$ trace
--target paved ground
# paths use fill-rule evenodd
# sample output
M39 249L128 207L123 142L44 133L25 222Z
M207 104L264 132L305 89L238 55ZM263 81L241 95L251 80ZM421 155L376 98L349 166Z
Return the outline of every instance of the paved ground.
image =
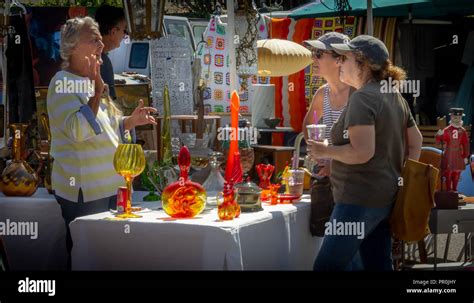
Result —
M457 262L464 261L464 254L460 255L464 252L464 238L465 234L452 234L448 249L447 257L446 262ZM437 235L437 263L444 262L444 259L447 236L446 234ZM415 259L413 259L413 253L409 252L406 252L405 258L407 258L408 263L418 263L420 262L417 245L415 245L415 251L414 253ZM428 254L428 262L433 263L434 259L433 248L433 244L432 240L427 248ZM474 259L474 234L471 241L471 253Z

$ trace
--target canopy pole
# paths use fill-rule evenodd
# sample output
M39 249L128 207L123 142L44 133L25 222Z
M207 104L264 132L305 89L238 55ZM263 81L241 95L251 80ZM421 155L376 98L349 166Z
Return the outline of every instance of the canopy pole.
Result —
M367 34L373 36L373 17L372 4L372 0L367 0L367 22L368 26L367 27L368 31Z

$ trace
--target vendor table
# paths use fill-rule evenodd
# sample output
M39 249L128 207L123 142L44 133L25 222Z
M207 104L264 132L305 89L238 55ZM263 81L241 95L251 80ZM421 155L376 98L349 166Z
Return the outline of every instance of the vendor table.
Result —
M70 224L73 241L72 270L311 270L316 255L320 246L321 238L311 236L309 229L310 203L309 196L305 196L302 200L294 204L264 205L264 211L249 213L242 213L239 218L229 221L218 221L216 209L206 210L194 219L173 219L166 215L161 208L142 212L143 218L126 220L116 220L107 212L78 218Z
M45 188L38 188L37 192L32 197L6 197L0 192L0 222L29 223L37 223L37 238L33 240L31 235L8 235L4 237L4 241L5 249L8 255L10 270L65 270L67 261L66 246L66 232L65 223L62 217L60 208L54 196L49 194Z

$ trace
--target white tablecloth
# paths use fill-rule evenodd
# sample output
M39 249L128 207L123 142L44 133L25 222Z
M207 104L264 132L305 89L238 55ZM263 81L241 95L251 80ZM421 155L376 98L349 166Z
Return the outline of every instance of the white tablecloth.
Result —
M18 236L4 236L5 244L11 270L59 270L66 269L67 257L66 247L65 243L66 235L65 223L62 217L60 207L53 195L49 195L45 188L39 188L35 194L31 197L7 197L0 193L0 222L6 223L9 222L33 222L37 223L38 229L38 239L32 239L28 235Z
M312 237L309 230L310 202L306 195L303 200L294 204L264 205L264 211L252 213L242 213L240 217L231 221L219 221L215 209L204 212L195 219L172 219L159 209L142 212L143 218L124 221L113 220L110 213L102 213L78 218L70 224L74 245L72 255L72 270L79 270L263 270L311 270L322 238Z

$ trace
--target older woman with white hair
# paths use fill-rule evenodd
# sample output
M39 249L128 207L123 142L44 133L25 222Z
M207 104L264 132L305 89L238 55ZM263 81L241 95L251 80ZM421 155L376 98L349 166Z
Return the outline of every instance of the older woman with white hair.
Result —
M131 143L135 126L157 123L149 113L157 111L149 107L144 107L142 99L131 116L123 116L107 95L106 88L100 74L101 54L104 46L98 25L91 17L69 19L62 28L60 51L63 62L62 69L51 80L48 91L47 103L51 132L51 154L54 159L52 174L52 185L68 229L67 238L67 246L70 252L72 245L68 224L77 217L104 211L115 206L117 188L124 185L123 178L116 173L113 166L114 153L119 143Z

